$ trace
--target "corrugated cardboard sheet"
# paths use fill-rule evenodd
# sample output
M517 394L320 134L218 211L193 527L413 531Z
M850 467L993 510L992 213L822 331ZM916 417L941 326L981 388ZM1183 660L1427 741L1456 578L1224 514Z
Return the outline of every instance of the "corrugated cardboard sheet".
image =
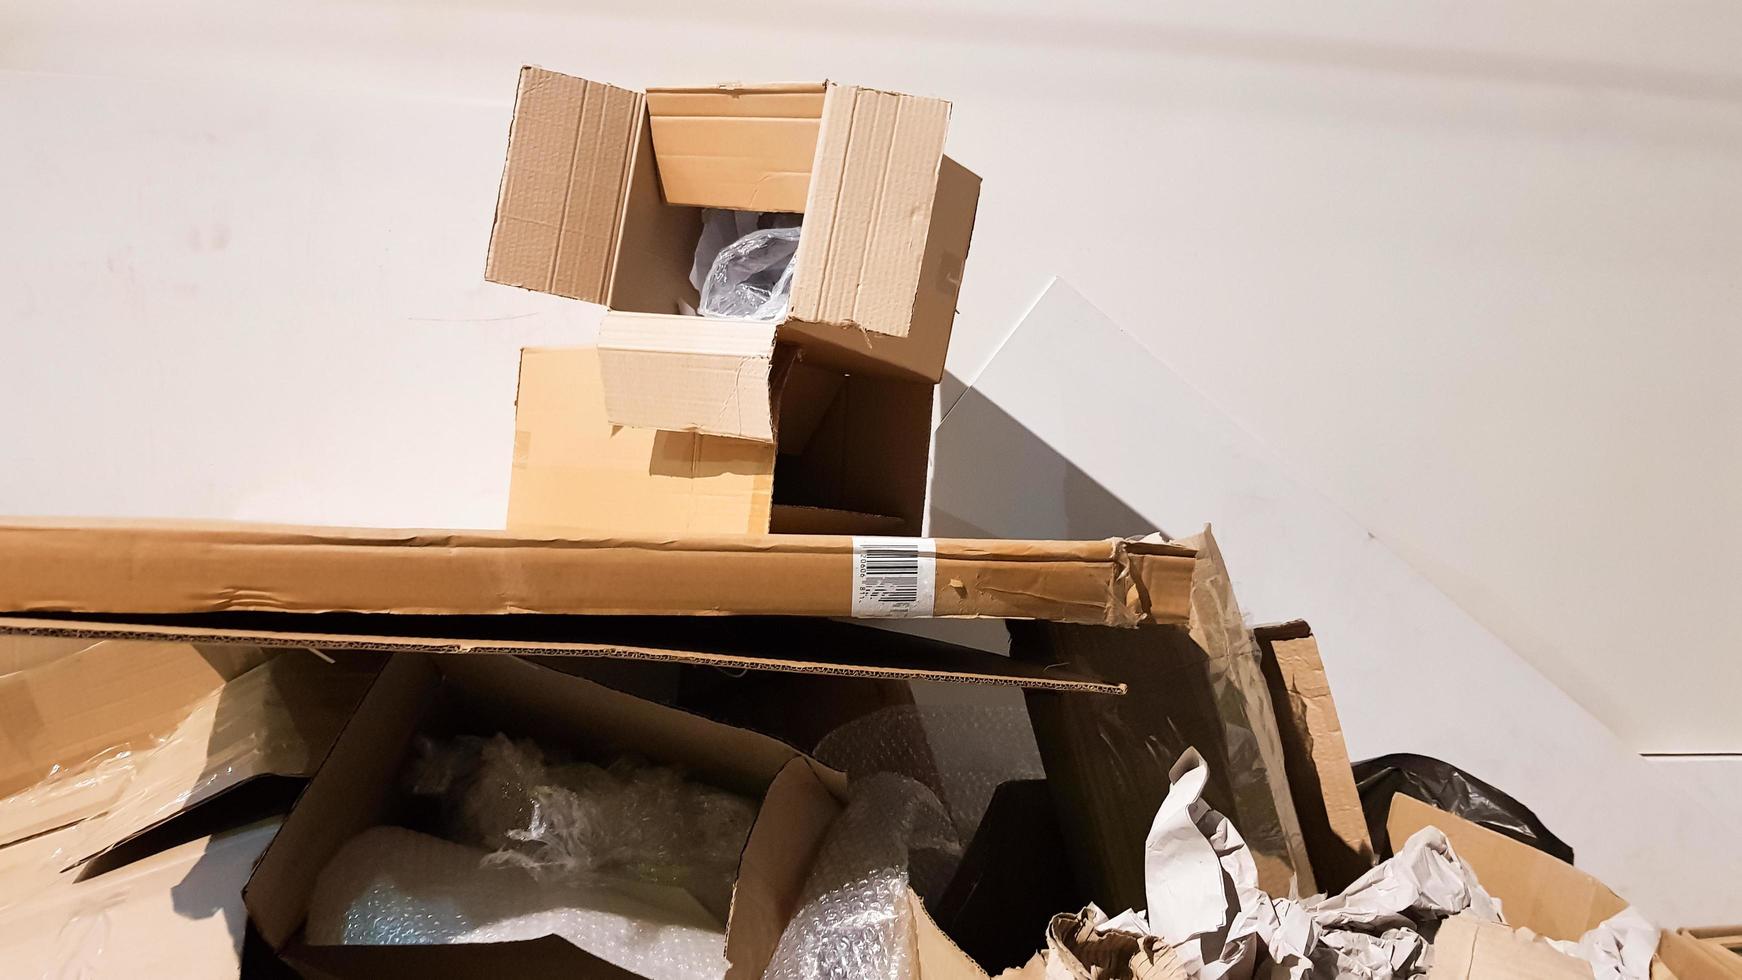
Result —
M793 285L792 318L897 337L909 335L951 108L945 101L851 86L834 86L828 91Z
M1306 622L1295 622L1256 629L1262 668L1277 718L1289 783L1318 890L1335 895L1371 868L1374 855L1344 738L1316 640Z
M80 521L12 518L0 521L0 612L125 613L187 613L250 610L292 612L346 611L449 614L544 613L647 615L742 614L844 616L852 614L853 538L806 535L714 537L586 537L486 531L361 529L185 522ZM1195 551L1180 545L1119 539L1079 542L936 539L935 616L1034 618L1115 626L1184 622L1188 613Z
M619 424L678 432L690 432L767 443L774 442L773 371L776 327L773 323L692 316L610 312L602 319L597 340L606 418Z
M645 99L640 93L528 66L521 70L508 150L486 269L487 280L595 302L605 302L611 281L631 163L645 113Z

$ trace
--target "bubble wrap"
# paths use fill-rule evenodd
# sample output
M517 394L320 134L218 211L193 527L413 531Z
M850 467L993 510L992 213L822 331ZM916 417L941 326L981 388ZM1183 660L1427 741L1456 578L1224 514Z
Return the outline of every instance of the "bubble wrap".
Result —
M375 826L346 843L319 874L310 902L306 925L307 941L317 945L393 945L503 942L555 935L615 965L654 980L723 977L728 966L724 953L725 934L720 922L681 888L592 877L586 879L539 877L524 867L482 864L488 852L401 828Z
M927 785L944 805L964 842L973 836L997 787L1006 781L1044 778L1044 771L1027 710L1019 698L1012 705L904 705L885 707L839 726L820 740L813 755L821 762L846 773L854 780L879 772L897 772Z
M817 855L793 919L785 929L764 980L909 980L916 975L914 924L907 897L909 883L929 879L933 886L948 879L962 851L949 815L931 791L913 779L891 773L878 773L852 783L849 803L831 827Z
M550 758L532 740L512 740L500 734L488 739L466 737L438 742L423 740L411 776L412 792L442 797L445 807L443 837L488 849L487 865L521 867L540 878L603 875L685 888L720 919L726 918L741 853L755 817L755 805L742 797L684 778L678 770L620 760L608 768Z

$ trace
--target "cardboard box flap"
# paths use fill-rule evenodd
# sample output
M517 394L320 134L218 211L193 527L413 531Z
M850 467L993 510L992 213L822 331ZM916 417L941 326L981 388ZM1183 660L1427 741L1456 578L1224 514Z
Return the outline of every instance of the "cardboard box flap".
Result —
M516 654L663 661L736 670L767 670L818 675L983 684L1065 692L1122 694L1126 686L1058 666L1026 663L985 651L908 634L825 620L745 618L724 620L550 616L434 616L430 615L254 612L74 619L0 616L0 635L76 636L89 638L175 640L206 644L246 643L254 646L423 653Z
M600 322L597 349L607 419L617 425L730 437L762 443L774 443L775 324L768 322L612 311Z
M950 105L946 101L843 85L831 87L826 95L807 205L805 229L795 261L791 314L796 319L897 337L908 335L949 121Z
M162 614L231 611L325 612L330 611L453 614L548 613L552 614L853 616L857 539L843 536L793 535L615 538L490 531L371 529L250 524L0 518L0 613ZM931 616L1025 618L1119 626L1187 621L1195 550L1171 544L1117 539L1072 542L926 538L934 586Z
M736 210L798 212L805 210L825 98L826 82L745 86L736 84L701 87L653 87L647 93L653 139L665 197L672 204L732 208Z
M522 68L485 273L487 280L598 303L606 302L612 277L635 148L640 141L646 109L642 93L528 66Z
M1509 926L1527 928L1550 939L1576 941L1588 930L1626 908L1628 903L1595 878L1550 855L1405 795L1394 795L1386 828L1394 850L1422 827L1433 826L1444 832L1458 856L1473 869L1484 888L1502 903L1502 911Z

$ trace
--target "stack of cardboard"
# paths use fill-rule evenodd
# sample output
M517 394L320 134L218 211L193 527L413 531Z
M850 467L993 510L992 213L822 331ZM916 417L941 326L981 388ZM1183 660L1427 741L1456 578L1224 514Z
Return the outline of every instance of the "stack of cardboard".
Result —
M941 378L978 201L979 178L943 154L950 105L944 101L839 84L654 88L644 94L530 67L522 69L486 273L489 280L607 305L596 348L526 350L521 363L509 527L582 527L614 533L921 533L935 387ZM702 318L690 274L706 208L803 214L789 310L779 322Z
M319 872L361 830L402 820L410 805L401 775L420 735L514 733L592 761L631 755L688 772L757 803L737 868L722 946L731 978L761 978L794 916L823 839L852 796L847 776L804 752L822 733L883 706L911 704L907 681L1021 689L1047 778L1000 785L950 887L934 906L907 890L914 977L984 978L1045 945L1062 954L1066 976L1183 976L1166 942L1103 936L1083 919L1048 919L1093 900L1111 910L1143 906L1144 836L1177 756L1195 748L1216 773L1203 798L1240 829L1266 891L1338 891L1375 859L1315 638L1304 623L1248 630L1214 538L1022 541L923 539L932 414L974 222L980 179L944 154L948 103L837 83L630 90L528 67L521 71L487 266L488 279L607 306L595 346L522 352L507 529L466 531L0 519L0 960L7 975L216 976L286 969L320 977L630 974L558 936L438 945L319 945L305 929ZM690 275L707 208L803 215L788 312L778 322L700 317ZM1552 938L1573 938L1620 902L1569 868L1515 874L1542 862L1404 802L1396 820L1436 821L1522 924ZM837 619L936 617L1009 620L1010 656ZM1665 932L1653 977L1731 977L1711 942ZM1470 936L1459 976L1519 976L1520 961L1488 933Z

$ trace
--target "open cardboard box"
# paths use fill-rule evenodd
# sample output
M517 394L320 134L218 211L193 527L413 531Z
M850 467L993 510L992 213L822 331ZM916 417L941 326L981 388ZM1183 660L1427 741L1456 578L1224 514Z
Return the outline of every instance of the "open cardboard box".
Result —
M486 270L487 280L608 305L598 338L606 418L623 425L775 442L787 346L811 369L836 375L885 377L932 385L940 381L978 199L979 178L943 155L949 103L854 86L822 84L651 90L648 95L528 66L522 70ZM803 212L789 311L780 323L693 316L699 297L689 278L703 224L700 206Z
M775 443L694 433L618 426L607 420L598 351L592 348L528 348L521 355L508 527L593 529L614 534L845 533L916 536L922 529L928 468L933 387L924 383L825 372L788 357L777 370Z
M1444 832L1454 851L1473 871L1485 890L1500 901L1508 927L1528 929L1544 938L1576 942L1587 931L1628 907L1629 903L1597 879L1548 854L1402 794L1394 795L1386 829L1394 851L1422 827L1433 826ZM1435 976L1455 980L1511 980L1564 975L1544 958L1543 945L1521 943L1504 925L1463 930L1460 941L1446 942L1444 930L1436 946ZM1742 976L1742 958L1722 958L1686 933L1662 930L1650 975L1653 980L1736 980ZM1573 959L1565 975L1590 976L1589 967Z
M726 952L734 979L760 977L797 905L812 858L846 797L846 778L778 741L648 701L513 657L435 656L394 658L377 681L265 854L243 893L248 914L264 939L290 962L317 975L336 977L418 974L424 976L524 975L559 969L574 975L620 975L610 965L559 938L432 947L311 946L299 937L316 877L342 843L372 825L397 823L404 811L399 777L418 732L524 735L602 763L629 753L653 763L680 766L692 777L758 800L761 806L742 855L726 929ZM921 958L939 963L935 975L951 977L950 966L962 967L966 960L920 911Z

